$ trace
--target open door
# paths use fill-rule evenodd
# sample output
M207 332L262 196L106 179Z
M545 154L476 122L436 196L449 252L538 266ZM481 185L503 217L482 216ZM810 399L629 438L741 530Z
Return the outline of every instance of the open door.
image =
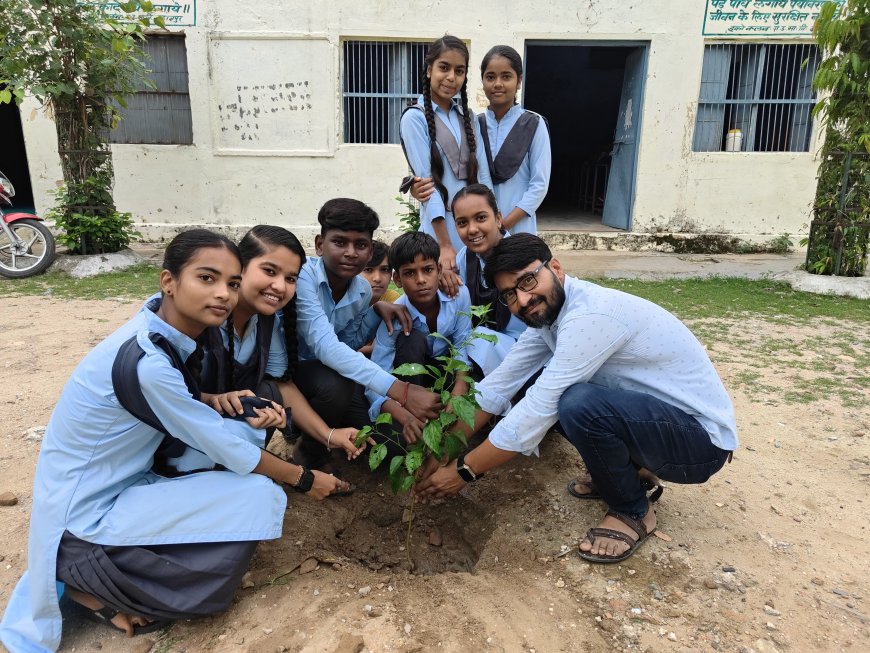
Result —
M614 142L611 154L611 162L602 220L605 225L625 230L630 229L635 186L635 181L641 114L646 67L646 47L633 48L626 58L619 112L614 135Z

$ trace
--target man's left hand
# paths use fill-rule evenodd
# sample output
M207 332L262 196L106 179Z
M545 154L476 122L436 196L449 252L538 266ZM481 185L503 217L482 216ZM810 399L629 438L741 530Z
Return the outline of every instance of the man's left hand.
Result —
M406 336L409 335L413 325L413 321L407 309L401 305L397 305L384 301L378 301L373 305L373 309L382 319L387 327L388 334L392 335L394 329L393 320L398 320L402 331Z
M419 482L414 487L414 491L417 496L422 499L431 498L439 498L452 496L462 490L466 483L458 474L455 461L452 461L445 466L438 468L436 471Z

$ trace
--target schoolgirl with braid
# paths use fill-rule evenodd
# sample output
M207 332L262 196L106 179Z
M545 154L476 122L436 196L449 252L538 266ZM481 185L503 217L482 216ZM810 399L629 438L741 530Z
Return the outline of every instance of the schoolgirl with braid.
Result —
M208 330L204 337L204 353L201 377L202 399L222 414L233 416L242 412L240 397L254 395L270 399L288 408L295 427L330 448L342 449L349 459L356 458L366 447L357 448L353 443L357 433L355 428L330 428L315 412L293 382L293 375L298 359L296 284L300 270L306 259L302 245L293 233L279 226L258 225L247 232L239 244L242 264L242 276L238 302L229 317L221 327Z
M488 164L482 146L478 123L468 105L467 90L467 77L469 53L465 43L455 36L445 35L434 42L427 51L421 93L416 102L403 113L400 124L402 143L410 167L416 177L425 178L432 177L436 190L421 206L421 230L436 238L440 247L440 262L444 276L456 276L456 253L463 245L457 233L449 209L453 197L460 188L473 183L481 183L491 188L492 184ZM460 96L460 104L453 101L457 92Z

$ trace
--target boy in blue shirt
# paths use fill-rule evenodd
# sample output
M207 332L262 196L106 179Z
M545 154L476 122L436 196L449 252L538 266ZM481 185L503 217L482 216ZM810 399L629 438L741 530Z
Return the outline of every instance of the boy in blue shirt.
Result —
M371 359L385 372L406 363L443 366L437 357L449 354L448 344L442 338L430 337L436 331L459 349L459 358L469 365L469 360L464 346L472 330L470 315L470 296L465 286L460 286L456 297L449 297L438 288L442 269L439 264L440 248L436 240L423 232L410 232L399 236L391 245L388 257L393 270L393 280L405 293L395 301L395 306L405 306L412 319L411 333L403 333L385 323L378 328ZM370 402L369 416L373 422L382 411L393 416L393 436L387 438L390 454L397 455L402 453L398 438L400 434L409 445L421 438L425 422L399 403L370 388L366 394ZM458 395L467 392L467 383L460 378L454 384L451 394ZM428 382L429 376L412 379L414 388Z
M370 341L383 318L392 332L393 319L398 319L404 330L410 331L410 319L405 309L388 302L378 302L371 306L371 285L360 274L371 258L373 233L379 225L378 215L369 207L356 199L336 198L325 203L318 213L321 232L315 239L316 256L310 257L300 271L297 283L297 327L300 361L293 380L311 406L330 427L351 426L359 428L368 423L368 405L364 393L365 388L390 398L419 421L435 418L441 407L438 395L398 379L357 350ZM304 435L298 442L293 452L294 462L311 467L322 467L328 460L328 449Z

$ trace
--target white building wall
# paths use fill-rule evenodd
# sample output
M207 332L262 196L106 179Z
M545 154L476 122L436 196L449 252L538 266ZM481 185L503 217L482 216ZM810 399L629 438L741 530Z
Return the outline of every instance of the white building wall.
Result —
M116 178L115 197L119 209L132 212L146 237L162 237L188 225L247 227L260 222L285 225L310 244L315 233L317 208L333 196L359 197L377 210L385 227L397 229L395 195L406 166L400 145L342 144L340 45L343 38L374 38L382 40L434 39L448 31L470 42L469 97L477 111L485 106L478 70L482 55L493 45L506 42L523 54L526 40L650 42L637 171L632 232L673 231L728 233L756 239L804 230L814 192L818 126L809 153L692 153L692 143L705 41L701 31L706 3L696 0L677 3L664 0L630 3L557 0L547 4L485 0L471 3L448 0L432 3L398 3L376 0L365 3L262 0L242 3L219 0L200 4L196 27L185 27L194 141L192 146L114 145L113 150ZM269 134L242 153L228 146L227 123L217 108L233 84L306 79L332 96L315 95L313 129L292 140L287 134ZM53 203L50 193L62 180L52 121L31 100L22 105L22 119L38 211L44 211ZM255 55L231 57L252 43ZM306 60L306 43L315 54ZM284 47L291 57L275 56Z

